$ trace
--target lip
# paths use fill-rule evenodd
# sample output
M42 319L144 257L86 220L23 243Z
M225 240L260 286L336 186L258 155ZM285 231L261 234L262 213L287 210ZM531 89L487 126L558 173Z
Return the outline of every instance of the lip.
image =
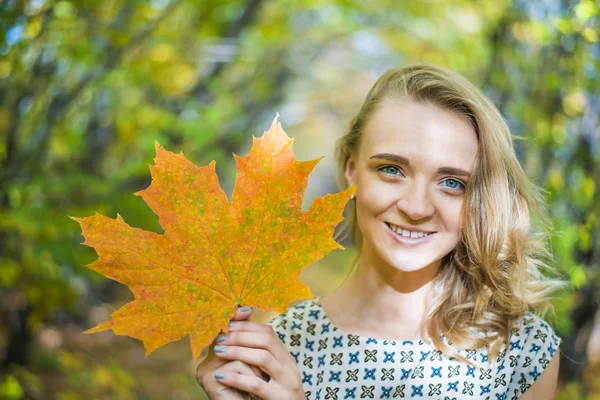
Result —
M407 230L413 232L420 232L424 233L429 234L435 233L435 231L428 231L414 227L409 227L393 223L387 222L386 221L386 225L388 224L392 224L401 228L404 230Z
M384 223L388 232L392 237L395 241L401 244L406 247L415 247L420 246L429 242L433 236L437 233L435 232L429 232L421 230L412 229L412 231L416 231L420 232L429 233L428 235L421 238L416 238L406 237L399 235L390 228L387 223Z

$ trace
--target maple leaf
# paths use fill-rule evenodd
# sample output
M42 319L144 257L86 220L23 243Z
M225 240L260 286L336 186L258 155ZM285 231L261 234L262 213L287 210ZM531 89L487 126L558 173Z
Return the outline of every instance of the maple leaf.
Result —
M315 200L307 212L301 210L302 197L307 185L308 176L319 160L297 161L292 150L293 140L286 135L275 117L272 125L262 138L253 138L253 147L245 159L234 154L237 172L231 205L219 184L214 161L203 167L197 167L182 155L166 151L156 142L155 166L150 166L152 181L148 188L137 193L159 217L164 235L129 226L119 214L115 220L102 215L73 219L80 223L85 240L82 244L95 248L99 258L87 267L128 286L135 298L112 314L112 319L85 332L90 333L111 329L117 334L130 336L143 341L147 355L163 345L189 334L194 361L220 331L226 331L237 306L242 305L284 312L287 304L294 300L313 297L309 289L298 280L300 270L337 248L344 249L332 237L335 226L343 220L342 210L357 186Z

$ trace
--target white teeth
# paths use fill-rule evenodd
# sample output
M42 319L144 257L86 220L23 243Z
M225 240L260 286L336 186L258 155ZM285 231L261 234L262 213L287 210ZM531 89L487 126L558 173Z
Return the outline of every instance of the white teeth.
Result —
M392 224L389 224L392 230L398 234L403 236L404 237L417 238L421 238L427 236L427 234L423 232L418 232L402 229Z

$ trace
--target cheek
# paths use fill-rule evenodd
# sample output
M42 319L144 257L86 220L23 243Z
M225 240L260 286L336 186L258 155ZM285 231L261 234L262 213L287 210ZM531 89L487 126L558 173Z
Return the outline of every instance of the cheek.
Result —
M359 190L357 192L357 214L366 217L376 217L390 209L395 203L394 195L392 191L380 186L374 185L368 185L359 186ZM360 190L361 186L364 190Z
M376 229L376 225L380 222L380 216L385 213L393 202L389 194L385 195L382 191L374 188L365 185L359 187L356 198L356 211L358 227L364 233L373 229ZM362 192L360 191L360 187L364 188Z
M382 207L389 206L389 204L399 197L404 189L403 188L402 182L396 182L383 180L378 174L373 171L361 171L361 173L357 175L357 179L356 183L358 184L357 197L360 196L364 201L370 205Z
M446 222L447 229L458 234L461 234L464 224L464 217L463 213L462 202L457 202L457 203L445 208L443 216L443 220Z

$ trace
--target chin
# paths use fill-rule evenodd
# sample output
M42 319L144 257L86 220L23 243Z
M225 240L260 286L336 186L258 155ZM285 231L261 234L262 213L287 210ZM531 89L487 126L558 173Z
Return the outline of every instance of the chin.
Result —
M443 246L448 247L447 251L443 250L430 248L419 249L413 248L409 249L405 248L383 248L377 245L374 250L378 255L377 257L384 263L400 271L407 272L415 272L420 271L435 265L440 266L445 258L453 249L451 246Z
M424 269L430 266L441 263L442 258L421 257L417 257L413 256L403 257L392 257L387 260L383 259L391 266L396 269L400 271L407 272L416 272Z
M459 236L449 232L437 232L422 241L405 241L394 238L394 234L386 227L383 232L373 229L369 238L363 236L363 250L368 250L362 254L370 254L374 262L378 263L386 264L399 271L408 272L415 272L420 271L435 265L440 266L447 255L451 253L460 240ZM370 248L370 251L364 247Z

